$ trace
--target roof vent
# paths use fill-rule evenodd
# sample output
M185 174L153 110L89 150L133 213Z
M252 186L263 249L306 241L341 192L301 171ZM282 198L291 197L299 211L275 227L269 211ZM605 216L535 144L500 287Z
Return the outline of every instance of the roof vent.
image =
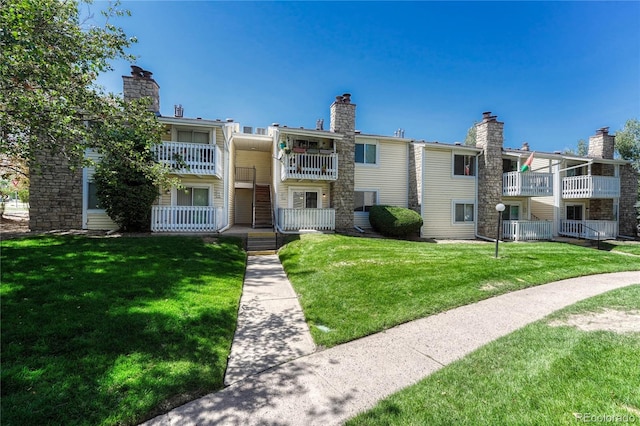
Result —
M181 104L177 105L174 105L174 117L181 118L184 116L184 109Z

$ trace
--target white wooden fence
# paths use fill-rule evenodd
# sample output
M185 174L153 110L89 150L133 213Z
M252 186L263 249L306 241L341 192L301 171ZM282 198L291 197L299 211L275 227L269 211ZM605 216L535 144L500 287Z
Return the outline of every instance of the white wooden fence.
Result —
M151 230L154 232L213 232L218 231L221 227L223 216L223 209L210 206L152 206Z
M503 174L503 195L508 196L545 196L553 194L553 173L548 173L526 172L524 173L515 171Z
M280 208L278 211L278 225L281 230L286 231L313 230L317 230L321 231L328 230L335 230L335 209L322 209L304 208L300 209L288 208Z
M336 180L338 176L338 159L336 153L326 154L292 153L290 154L283 154L281 161L283 162L281 172L281 179L303 179L326 180Z
M591 220L561 220L561 228L559 232L562 235L578 238L590 239L595 240L615 239L618 234L618 225L617 221Z
M620 179L617 177L601 176L586 175L582 176L565 177L562 182L562 197L566 199L577 198L618 198L620 195Z
M550 240L553 236L553 229L551 221L539 221L517 220L511 220L507 221L503 221L502 230L503 228L503 238L517 241Z
M164 142L161 144L157 145L155 149L157 161L169 165L177 173L199 175L216 175L219 177L222 175L221 154L220 148L216 145L212 144L204 144L173 142Z

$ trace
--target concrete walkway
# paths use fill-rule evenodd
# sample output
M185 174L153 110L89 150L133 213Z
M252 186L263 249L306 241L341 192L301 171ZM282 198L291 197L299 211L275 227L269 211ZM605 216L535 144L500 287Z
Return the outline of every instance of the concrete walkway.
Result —
M356 414L372 407L379 401L392 393L412 384L491 341L510 333L559 309L604 292L640 282L640 272L635 271L569 279L506 294L395 327L386 331L303 357L237 382L222 390L186 404L149 421L146 425L339 425Z
M288 280L277 255L264 255L262 256L249 256L248 258L238 316L238 320L224 381L225 385L228 385L276 366L311 353L315 351L315 346L296 295Z

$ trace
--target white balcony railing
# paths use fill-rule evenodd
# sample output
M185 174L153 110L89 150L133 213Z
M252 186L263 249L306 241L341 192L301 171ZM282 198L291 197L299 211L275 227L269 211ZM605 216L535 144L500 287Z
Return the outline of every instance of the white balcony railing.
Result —
M223 212L222 208L217 208L210 206L152 206L151 230L154 232L214 232L219 230L222 226Z
M161 144L157 145L155 150L157 160L162 163L166 164L173 169L175 173L183 174L202 175L213 175L221 177L222 173L221 156L220 148L216 145L212 144L203 144L176 142L164 142Z
M503 196L547 196L553 194L553 173L547 173L527 172L523 173L515 171L503 174Z
M593 220L562 220L559 233L562 235L578 238L597 240L614 239L618 236L618 225L617 221Z
M546 221L510 220L508 221L503 221L503 238L518 241L549 240L553 238L553 229L551 221Z
M562 197L566 199L575 198L618 198L620 195L620 179L616 177L586 175L582 176L565 177L562 182Z
M324 209L320 208L316 209L310 208L306 209L280 208L278 211L278 227L283 231L294 231L309 230L328 231L335 230L335 209Z
M336 153L326 154L292 153L290 154L283 154L281 160L283 163L281 173L281 180L292 179L333 180L337 180L338 174L338 159Z

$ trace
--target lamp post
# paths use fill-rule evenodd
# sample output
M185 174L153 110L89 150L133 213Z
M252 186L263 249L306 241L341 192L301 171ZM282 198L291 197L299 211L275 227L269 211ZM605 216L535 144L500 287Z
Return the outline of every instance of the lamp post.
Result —
M502 203L498 203L495 207L495 208L498 213L497 230L496 239L495 254L495 258L499 257L498 256L498 249L500 234L501 221L502 217L502 213L505 209L505 205Z

